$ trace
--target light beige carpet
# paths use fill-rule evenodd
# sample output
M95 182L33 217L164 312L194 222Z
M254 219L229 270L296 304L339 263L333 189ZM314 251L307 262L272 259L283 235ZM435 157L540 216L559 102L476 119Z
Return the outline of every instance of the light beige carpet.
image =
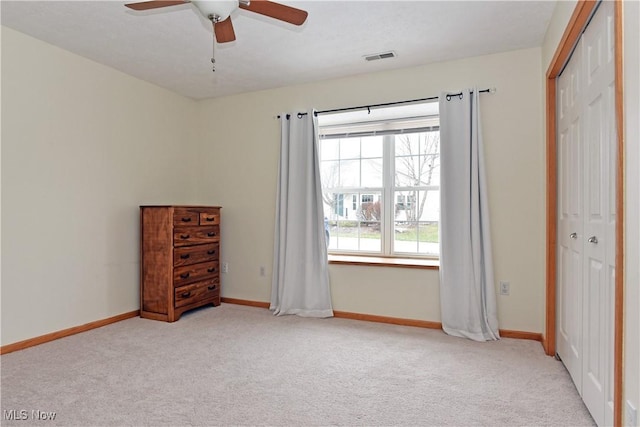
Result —
M444 335L441 331L341 319L312 319L293 316L276 317L264 309L225 304L188 313L174 324L136 318L0 357L2 425L131 426L279 425L296 426L326 425L485 426L585 426L594 424L561 363L544 354L539 342L508 339L483 344ZM35 421L32 410L57 413L53 421ZM28 414L25 420L8 420L12 415Z

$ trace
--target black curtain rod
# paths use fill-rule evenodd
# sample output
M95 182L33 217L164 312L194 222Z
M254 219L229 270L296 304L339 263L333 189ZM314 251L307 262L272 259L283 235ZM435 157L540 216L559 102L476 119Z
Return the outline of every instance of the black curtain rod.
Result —
M438 100L440 96L432 96L432 97L400 101L368 105L342 108L318 111L315 112L315 115L338 112L366 109L370 111L371 108L383 107L388 106L406 104L428 101ZM452 94L447 94L446 98L449 102L453 97L458 97L462 100L463 92ZM488 89L479 90L478 93L489 93L493 90L488 88ZM308 114L309 113L297 113L297 117L300 118ZM285 118L290 119L290 114L287 114ZM280 118L279 114L276 118Z

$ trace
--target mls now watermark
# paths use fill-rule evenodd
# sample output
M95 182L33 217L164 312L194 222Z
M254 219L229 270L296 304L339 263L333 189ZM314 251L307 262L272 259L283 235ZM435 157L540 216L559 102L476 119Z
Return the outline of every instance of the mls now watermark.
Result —
M3 410L3 419L9 421L34 420L47 421L51 420L55 420L57 414L53 411L32 410L20 409L13 409L9 410Z

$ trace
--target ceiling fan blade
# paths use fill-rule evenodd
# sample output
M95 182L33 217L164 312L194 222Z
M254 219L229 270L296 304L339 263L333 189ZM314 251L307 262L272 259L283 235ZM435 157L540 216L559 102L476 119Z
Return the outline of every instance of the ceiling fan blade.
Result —
M236 38L232 22L230 16L225 20L218 22L213 25L216 41L220 43L233 42Z
M273 18L296 25L302 25L305 21L308 15L306 11L267 0L251 0L248 6L240 2L240 8Z
M148 1L133 3L125 4L125 6L131 9L140 11L141 10L145 10L165 7L170 6L179 5L191 2L187 0L176 0L174 1Z

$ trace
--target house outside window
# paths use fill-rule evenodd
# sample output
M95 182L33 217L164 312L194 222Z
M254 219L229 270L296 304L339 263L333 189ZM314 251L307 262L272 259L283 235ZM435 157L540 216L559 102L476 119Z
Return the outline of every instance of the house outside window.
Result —
M439 253L438 234L439 217L440 149L438 103L428 103L375 110L334 114L319 116L321 173L324 207L331 235L329 253L338 254L437 258ZM335 207L344 206L344 198L352 201L350 209Z
M409 210L412 208L412 204L415 198L411 195L407 196L403 194L398 194L397 197L396 204L396 208L398 211L403 210Z

